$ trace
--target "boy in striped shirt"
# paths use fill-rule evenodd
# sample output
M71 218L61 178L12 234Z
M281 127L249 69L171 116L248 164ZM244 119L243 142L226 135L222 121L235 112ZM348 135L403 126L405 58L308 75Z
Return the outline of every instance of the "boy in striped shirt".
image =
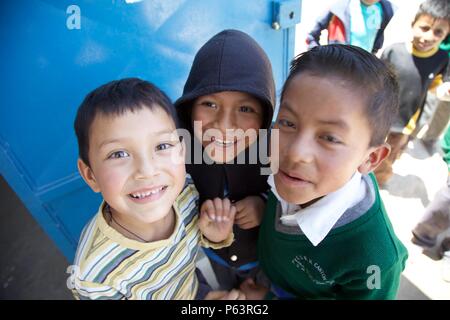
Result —
M229 245L233 240L232 227L236 208L227 201L218 199L202 205L202 214L198 216L198 194L184 168L185 146L177 133L176 112L168 97L152 84L134 77L108 83L91 92L80 106L74 123L79 146L78 168L81 175L94 192L101 192L104 200L100 206L99 211L85 227L80 239L70 281L76 298L81 299L197 299L210 298L239 299L243 297L238 291L226 292L211 292L194 266L199 245L216 248Z

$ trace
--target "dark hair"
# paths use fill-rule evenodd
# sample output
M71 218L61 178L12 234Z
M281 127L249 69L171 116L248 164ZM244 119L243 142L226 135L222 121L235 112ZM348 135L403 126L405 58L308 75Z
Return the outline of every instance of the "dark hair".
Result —
M442 19L446 20L450 25L450 6L448 0L426 0L420 5L414 19L413 24L423 15L428 15L435 19Z
M307 73L311 75L320 77L335 76L341 78L354 86L355 91L359 89L360 93L368 98L365 111L372 133L370 142L370 146L380 145L384 142L389 131L393 120L398 110L398 93L399 89L394 72L389 68L380 60L372 54L360 48L354 46L338 44L332 44L324 46L317 46L310 50L299 55L292 61L289 75L282 89L281 100L283 99L286 89L293 78L301 73Z
M88 94L79 107L74 124L75 132L77 137L79 150L79 156L84 163L89 165L89 160L88 156L89 150L89 138L90 128L97 114L119 116L129 111L134 112L146 108L152 110L155 108L162 108L174 121L178 129L178 123L175 109L167 95L154 85L146 81L136 78L126 78L124 79L109 82L99 87Z

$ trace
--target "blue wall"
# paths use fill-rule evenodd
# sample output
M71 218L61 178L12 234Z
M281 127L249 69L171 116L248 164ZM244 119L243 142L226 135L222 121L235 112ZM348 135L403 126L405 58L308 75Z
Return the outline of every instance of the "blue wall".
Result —
M139 77L155 83L174 100L180 96L193 58L198 48L213 35L226 28L239 29L252 35L268 53L272 63L278 92L287 74L289 61L293 58L295 21L300 15L300 1L232 0L149 0L130 4L123 0L107 1L35 1L0 2L1 81L0 92L2 99L0 114L0 168L2 174L38 222L68 258L72 260L82 227L97 210L101 199L84 184L76 169L77 145L72 123L78 106L89 91L108 81L125 77ZM272 27L275 20L279 21L280 29L276 30ZM295 18L285 16L295 11Z

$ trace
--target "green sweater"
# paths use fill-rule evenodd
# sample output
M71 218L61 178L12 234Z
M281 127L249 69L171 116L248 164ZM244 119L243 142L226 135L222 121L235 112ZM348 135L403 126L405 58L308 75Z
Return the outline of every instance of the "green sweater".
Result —
M408 255L406 249L396 236L383 206L374 178L371 174L371 179L367 179L372 198L363 213L352 221L339 227L332 229L322 242L315 248L303 233L283 232L279 222L280 206L275 196L271 193L268 200L264 217L260 229L258 248L258 253L261 267L274 285L301 299L395 299L399 287L400 275L404 267Z
M448 171L450 172L450 126L448 126L447 130L441 143L441 146L444 152L443 160L446 162L448 167ZM448 35L446 39L441 43L440 48L448 52L450 58L450 35Z

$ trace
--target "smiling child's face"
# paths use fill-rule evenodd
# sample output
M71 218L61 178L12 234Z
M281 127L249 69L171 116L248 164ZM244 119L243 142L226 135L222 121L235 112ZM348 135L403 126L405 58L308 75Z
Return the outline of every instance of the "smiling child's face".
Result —
M306 73L294 77L288 85L284 94L274 129L279 129L279 171L274 177L277 191L283 199L290 203L307 205L336 190L343 186L362 165L368 160L372 150L369 146L371 135L371 130L364 109L367 102L359 90L354 90L348 82L336 77L317 77Z
M194 123L194 133L197 139L202 142L209 157L217 163L229 162L235 158L250 145L256 141L259 129L261 128L263 121L263 109L259 100L246 93L230 91L225 91L199 97L194 101L192 112L192 120ZM195 121L201 121L201 126L195 124Z
M418 17L416 21L413 24L412 31L413 29L413 45L415 49L421 52L425 52L429 51L438 47L448 34L450 29L450 26L447 20L441 19L435 19L428 15L425 14Z
M143 223L152 223L165 217L171 210L172 205L182 189L185 181L184 149L176 133L174 121L160 107L156 106L151 110L147 108L143 108L134 112L128 111L119 116L106 116L98 113L91 125L89 139L89 157L90 167L79 161L80 171L87 182L95 192L101 192L104 199L110 206L113 213L121 216L122 220L129 219Z

